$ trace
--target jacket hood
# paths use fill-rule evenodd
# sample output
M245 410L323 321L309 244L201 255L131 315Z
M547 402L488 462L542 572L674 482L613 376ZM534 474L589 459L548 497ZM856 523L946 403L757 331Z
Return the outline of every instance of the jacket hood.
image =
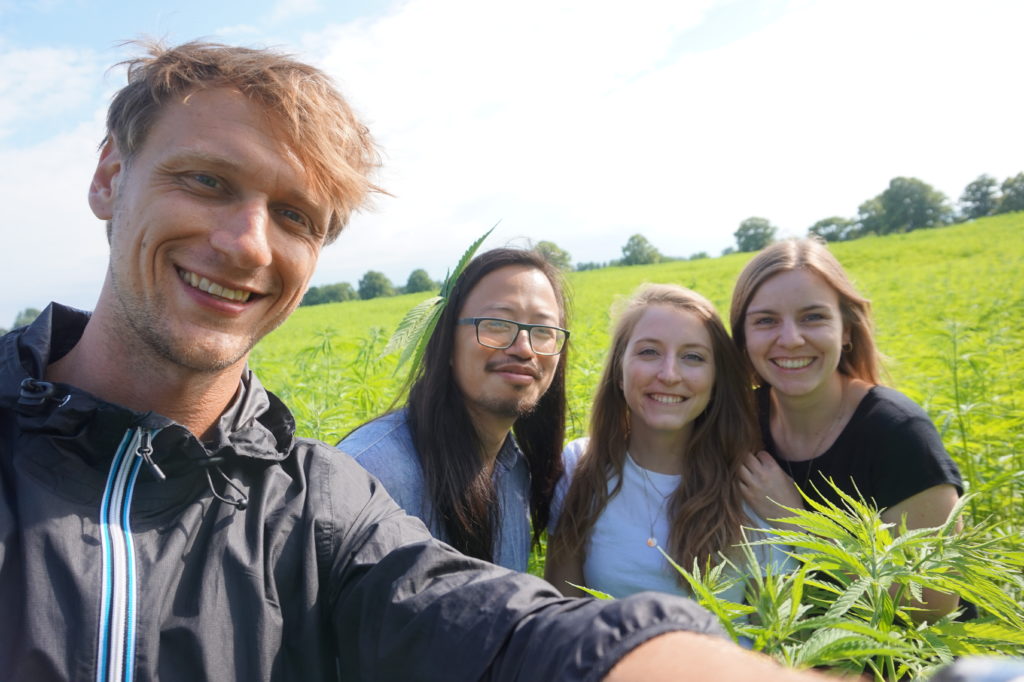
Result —
M128 428L139 427L160 430L165 452L184 452L189 459L235 456L279 462L288 456L294 435L294 419L281 401L264 389L250 369L244 370L237 393L203 443L184 427L161 415L151 412L141 412L108 402L70 385L44 382L46 367L69 352L79 340L90 317L89 313L52 302L29 326L17 329L0 338L0 406L16 412L24 430L45 432L54 437L80 438L86 432L113 434L105 439L119 439Z

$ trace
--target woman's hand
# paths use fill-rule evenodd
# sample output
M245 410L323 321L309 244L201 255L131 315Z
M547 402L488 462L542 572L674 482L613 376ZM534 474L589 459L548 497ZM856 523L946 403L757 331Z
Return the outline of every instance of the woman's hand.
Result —
M804 508L803 500L794 482L779 465L772 456L765 451L761 451L755 454L749 454L745 456L739 472L739 481L740 489L746 501L760 517L777 527L782 525L771 520L788 514L780 505L793 508Z

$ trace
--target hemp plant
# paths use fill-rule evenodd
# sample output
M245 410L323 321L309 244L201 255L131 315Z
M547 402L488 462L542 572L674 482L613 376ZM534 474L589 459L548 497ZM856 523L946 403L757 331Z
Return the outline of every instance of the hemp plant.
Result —
M750 545L741 545L739 558L688 570L672 562L685 578L696 600L717 615L730 636L795 668L822 667L844 673L866 674L877 680L919 679L960 655L1024 655L1024 608L1009 595L1020 592L1024 554L999 540L991 525L977 524L957 531L957 520L971 496L961 499L946 523L939 527L910 530L883 522L879 510L837 489L844 505L805 499L808 509L785 508L793 515L779 520L789 525L784 529L767 529L768 538L750 544L773 544L786 550L796 563L796 569L788 572L760 565ZM981 617L961 623L955 619L959 612L917 624L912 616L926 589L955 594L979 606ZM738 580L746 581L746 604L734 603L719 596Z

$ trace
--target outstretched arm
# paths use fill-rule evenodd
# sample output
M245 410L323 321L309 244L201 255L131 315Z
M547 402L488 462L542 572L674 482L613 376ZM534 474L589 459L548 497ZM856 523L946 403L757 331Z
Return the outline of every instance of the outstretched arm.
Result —
M618 600L566 599L543 580L468 557L433 539L419 520L405 515L374 480L348 458L332 451L330 458L318 460L331 470L310 471L309 480L317 482L322 498L314 501L318 573L322 576L323 606L344 679L405 680L414 679L565 680L599 680L627 653L652 638L678 629L723 636L716 618L689 599L651 592Z
M703 682L710 680L725 682L756 680L760 682L826 682L835 678L812 672L792 670L783 667L765 655L748 651L725 640L691 632L672 632L651 639L625 655L604 680L608 682Z

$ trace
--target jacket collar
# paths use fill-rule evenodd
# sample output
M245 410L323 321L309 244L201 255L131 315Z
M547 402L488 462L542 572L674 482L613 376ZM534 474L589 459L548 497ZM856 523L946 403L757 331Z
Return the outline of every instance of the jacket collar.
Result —
M53 393L36 406L31 408L24 403L22 387L26 378L41 381L47 366L67 353L80 339L89 317L88 313L52 302L30 326L13 331L0 339L0 407L12 408L35 430L46 431L56 436L72 436L84 429L89 430L100 420L104 430L120 431L137 425L176 433L176 439L196 441L195 437L183 427L158 414L140 412L108 402L70 385L53 385ZM282 402L264 389L250 369L245 368L237 393L214 427L208 440L202 444L203 456L232 455L279 462L287 457L294 437L294 419Z

